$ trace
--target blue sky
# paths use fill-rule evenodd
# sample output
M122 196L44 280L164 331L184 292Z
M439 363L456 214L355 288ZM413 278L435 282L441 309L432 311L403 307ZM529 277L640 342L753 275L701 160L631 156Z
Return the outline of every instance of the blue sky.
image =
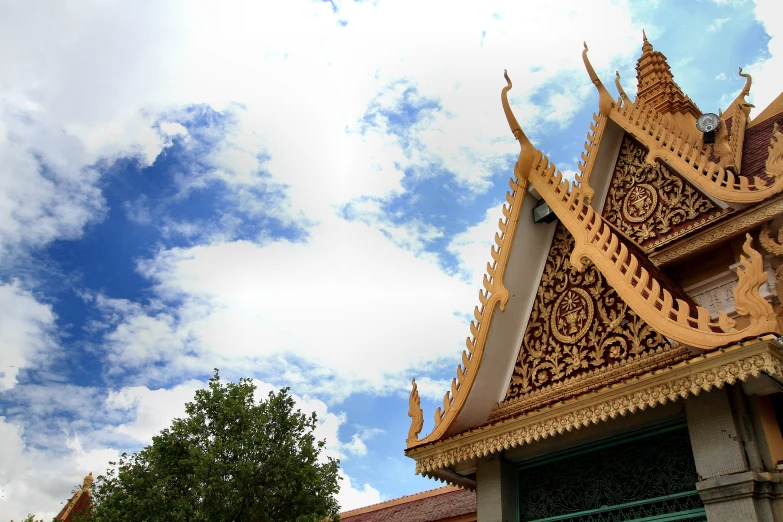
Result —
M261 391L289 385L303 408L317 411L329 454L341 457L344 476L339 500L348 509L439 486L413 474L413 462L403 456L410 378L418 378L427 429L457 366L517 149L498 103L505 67L515 84L510 100L530 137L565 171L573 171L598 98L581 64L582 41L588 41L592 62L611 91L617 69L629 94L635 93L635 69L643 27L655 47L666 54L679 84L705 112L724 108L743 85L737 66L754 74L752 100L760 110L780 93L780 8L772 1L545 2L347 1L227 2L217 10L207 2L97 0L83 3L19 2L6 5L0 18L0 441L0 511L7 520L31 513L51 518L86 472L100 473L117 453L139 450L177 415L217 367L225 379L255 378Z

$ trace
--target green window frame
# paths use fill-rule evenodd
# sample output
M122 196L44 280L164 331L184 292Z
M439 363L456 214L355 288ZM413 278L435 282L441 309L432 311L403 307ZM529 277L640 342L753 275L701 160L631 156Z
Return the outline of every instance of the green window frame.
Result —
M693 522L706 521L706 512L695 486L698 481L685 419L677 420L520 462L515 470L517 522L642 522L686 520Z

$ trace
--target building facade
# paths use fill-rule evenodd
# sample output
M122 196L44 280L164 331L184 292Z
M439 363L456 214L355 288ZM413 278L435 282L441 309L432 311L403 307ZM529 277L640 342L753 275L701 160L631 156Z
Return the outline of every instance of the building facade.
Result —
M463 356L430 433L422 435L423 417L415 381L411 391L406 455L416 461L416 473L476 491L477 521L599 521L636 520L783 521L783 351L780 294L783 275L783 94L752 119L747 101L753 79L739 69L747 84L737 98L710 120L678 86L665 57L645 37L637 67L638 88L634 101L624 92L618 75L614 83L620 96L613 97L591 66L586 45L582 54L587 72L599 93L599 108L592 120L575 183L565 179L550 160L529 141L506 100L511 80L502 91L502 106L520 149Z

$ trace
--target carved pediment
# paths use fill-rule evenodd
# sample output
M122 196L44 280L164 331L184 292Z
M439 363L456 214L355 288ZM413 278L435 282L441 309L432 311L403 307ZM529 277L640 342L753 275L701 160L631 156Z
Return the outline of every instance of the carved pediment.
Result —
M731 209L722 209L660 160L651 165L645 159L649 150L627 134L623 141L615 166L604 210L603 217L626 236L634 241L646 251L651 251L690 232L700 228L730 213Z
M588 260L582 272L571 266L570 255L574 247L574 239L561 223L556 230L505 400L493 412L491 419L522 412L577 395L686 358L689 353L682 348L676 348L646 323L621 299L596 267Z

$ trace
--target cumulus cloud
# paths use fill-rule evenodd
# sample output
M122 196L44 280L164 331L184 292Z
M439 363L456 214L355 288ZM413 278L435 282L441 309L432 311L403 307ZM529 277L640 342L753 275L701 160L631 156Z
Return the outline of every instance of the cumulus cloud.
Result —
M780 16L780 4L772 0L755 0L754 14L759 23L763 26L770 38L766 47L770 55L745 68L745 72L752 74L754 80L751 95L751 99L756 107L751 117L763 110L766 106L781 94L780 79L780 71L783 66L783 23Z
M475 290L456 277L445 274L434 260L397 248L381 232L360 222L333 221L316 226L308 243L275 242L264 247L248 242L233 242L161 251L156 258L140 263L141 272L156 282L160 298L177 302L176 312L134 309L106 334L106 357L114 373L134 376L137 371L145 378L167 383L172 377L204 373L215 367L226 369L256 368L260 378L282 375L287 371L308 376L296 389L340 398L356 391L392 392L400 382L399 375L410 368L458 354L468 326L453 313L472 308Z
M55 317L50 306L39 302L31 292L20 287L18 281L0 285L0 393L15 386L19 369L37 366L42 367L46 358L50 358L57 349L54 330Z

